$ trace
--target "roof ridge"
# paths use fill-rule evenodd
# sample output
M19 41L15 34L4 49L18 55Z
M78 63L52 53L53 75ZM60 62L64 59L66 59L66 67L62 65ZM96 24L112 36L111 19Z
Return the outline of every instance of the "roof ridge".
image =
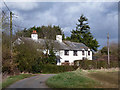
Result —
M67 41L75 43L79 43L84 44L80 42L75 42L67 40L63 40L66 41Z

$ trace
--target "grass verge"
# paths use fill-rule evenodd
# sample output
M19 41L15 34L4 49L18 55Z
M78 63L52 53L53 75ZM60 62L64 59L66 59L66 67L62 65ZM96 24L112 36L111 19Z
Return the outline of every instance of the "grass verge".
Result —
M89 70L91 71L87 70L76 70L76 71L61 73L50 78L46 81L46 83L49 87L54 88L118 88L118 84L116 80L117 80L117 74L118 76L117 72L100 71L92 70L94 71ZM111 80L113 81L110 81Z
M21 75L11 76L5 79L2 83L2 88L6 88L10 85L14 83L19 80L33 76L35 75L29 74L19 74Z
M54 76L48 79L46 83L49 87L54 88L89 88L97 86L99 83L100 82L95 81L90 78L86 77L80 72L81 73L71 72L64 72L66 73L62 73Z

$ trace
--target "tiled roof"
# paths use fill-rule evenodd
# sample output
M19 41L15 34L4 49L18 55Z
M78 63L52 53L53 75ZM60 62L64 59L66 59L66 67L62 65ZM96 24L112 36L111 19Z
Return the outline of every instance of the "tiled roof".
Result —
M39 44L45 48L46 48L46 44L48 44L48 46L52 46L54 49L59 50L80 50L85 49L85 50L89 49L87 46L82 43L78 43L64 40L61 42L60 42L56 40L44 39L39 39L35 41L35 42ZM28 41L33 39L26 37L22 37L20 38L23 42L23 40L27 40Z

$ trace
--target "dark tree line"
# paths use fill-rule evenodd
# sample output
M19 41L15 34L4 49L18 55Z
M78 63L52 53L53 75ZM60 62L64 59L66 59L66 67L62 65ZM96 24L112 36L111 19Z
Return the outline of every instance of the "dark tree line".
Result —
M30 37L32 32L34 31L32 30L36 30L38 34L38 38L42 38L42 39L46 38L47 39L51 39L55 40L56 39L56 35L63 35L64 38L64 34L59 26L53 26L49 25L47 26L35 27L35 26L28 29L25 29L21 31L19 31L15 34L18 36Z

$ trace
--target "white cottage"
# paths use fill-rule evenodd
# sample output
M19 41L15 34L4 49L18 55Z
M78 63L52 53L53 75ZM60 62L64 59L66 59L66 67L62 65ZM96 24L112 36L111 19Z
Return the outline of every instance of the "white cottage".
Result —
M92 60L92 51L86 46L82 43L78 43L64 40L62 40L62 35L56 35L56 40L42 39L38 39L38 35L37 35L36 31L33 31L32 35L31 33L31 38L27 38L23 37L21 39L23 38L27 40L33 40L41 45L43 48L40 49L42 50L45 55L46 53L46 41L50 47L52 46L55 53L57 57L57 65L62 65L64 63L70 63L70 65L73 65L74 63L74 61L79 60L83 60L85 59ZM49 55L49 51L48 49L48 53Z

